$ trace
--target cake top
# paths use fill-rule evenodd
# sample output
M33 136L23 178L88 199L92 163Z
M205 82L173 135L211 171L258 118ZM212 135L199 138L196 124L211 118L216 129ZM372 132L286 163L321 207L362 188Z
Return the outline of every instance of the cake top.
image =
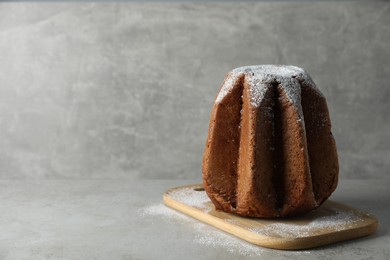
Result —
M289 99L294 105L298 106L300 103L300 82L304 81L314 88L316 87L310 76L301 68L295 66L277 65L255 65L253 66L246 66L233 69L227 76L215 101L216 104L220 103L223 99L233 88L239 77L243 76L244 74L246 82L250 83L250 93L252 106L257 107L263 99L267 89L275 83L279 84L283 88Z

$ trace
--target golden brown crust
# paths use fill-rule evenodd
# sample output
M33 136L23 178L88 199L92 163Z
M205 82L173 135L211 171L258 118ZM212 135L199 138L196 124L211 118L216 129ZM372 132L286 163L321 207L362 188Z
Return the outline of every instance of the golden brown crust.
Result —
M297 108L293 106L286 96L282 88L278 86L277 89L279 94L278 103L280 107L281 127L280 125L282 143L280 144L282 151L283 157L277 159L282 161L283 165L283 171L281 175L283 183L283 192L284 196L282 205L280 215L284 216L288 216L300 214L314 208L315 204L312 187L305 134L305 130L302 124L302 120L298 115Z
M272 86L269 86L259 107L254 107L250 105L249 88L248 84L244 84L243 105L241 124L240 150L239 155L238 181L237 186L237 204L236 213L242 215L256 216L261 215L273 216L278 215L275 186L268 184L272 183L273 164L271 147L274 145L271 137L273 129L272 113L267 109L273 101L274 95Z
M307 143L309 152L309 160L310 164L314 195L318 204L322 204L331 194L337 187L339 167L338 164L337 151L335 141L331 132L331 124L327 104L325 98L308 85L308 83L303 82L302 87L302 104L305 121Z
M240 132L238 127L240 123L241 98L242 94L242 84L243 78L237 80L231 91L220 104L214 106L212 112L206 148L203 159L203 181L207 193L212 194L210 198L217 208L229 212L231 207L235 207L237 180L237 170Z

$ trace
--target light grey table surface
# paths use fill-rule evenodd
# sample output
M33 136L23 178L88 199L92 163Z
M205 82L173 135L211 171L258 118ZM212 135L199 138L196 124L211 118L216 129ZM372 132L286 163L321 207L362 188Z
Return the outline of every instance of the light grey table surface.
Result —
M376 233L368 237L310 250L296 251L286 251L266 249L249 244L165 207L162 203L162 195L165 190L177 186L199 182L199 180L142 180L138 181L108 180L42 180L36 181L0 180L0 259L260 259L390 259L390 237L389 233L390 215L389 205L390 197L390 180L341 180L337 191L332 195L332 199L371 212L379 218L380 225Z

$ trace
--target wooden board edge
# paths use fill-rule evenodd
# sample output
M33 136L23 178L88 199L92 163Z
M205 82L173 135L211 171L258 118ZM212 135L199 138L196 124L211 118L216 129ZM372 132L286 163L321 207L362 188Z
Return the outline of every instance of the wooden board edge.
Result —
M266 247L271 247L275 243L272 238L262 235L253 233L245 229L228 222L222 220L216 217L203 212L202 211L172 199L167 195L164 194L163 199L165 205L180 212L193 218L201 221L219 229L234 236L245 240L254 244ZM259 240L261 244L256 244Z
M294 239L284 238L276 238L254 233L228 222L224 221L221 219L203 212L202 211L177 201L170 198L168 194L164 194L163 199L165 205L182 213L196 219L208 224L234 236L256 245L276 249L298 249L302 247L296 247ZM190 187L189 185L184 187Z
M210 225L253 244L260 246L274 249L289 250L298 250L318 247L343 241L364 237L372 234L377 230L379 223L376 217L372 216L369 217L371 221L369 224L351 229L339 231L337 233L337 237L335 238L334 234L323 234L310 237L288 238L282 238L270 237L263 235L254 233L214 216L208 214L200 210L175 200L169 197L169 193L177 189L190 188L199 188L204 186L201 184L194 184L192 185L188 185L171 188L164 193L163 198L165 205L171 208ZM355 234L352 234L351 230L353 230Z
M339 231L335 234L325 234L314 236L307 238L295 238L294 240L290 240L285 243L278 244L277 247L271 247L275 249L290 250L297 250L313 248L319 247L336 243L360 238L368 236L372 234L377 230L378 224L378 220L372 220L370 224L346 230ZM254 244L261 245L260 243L253 242Z

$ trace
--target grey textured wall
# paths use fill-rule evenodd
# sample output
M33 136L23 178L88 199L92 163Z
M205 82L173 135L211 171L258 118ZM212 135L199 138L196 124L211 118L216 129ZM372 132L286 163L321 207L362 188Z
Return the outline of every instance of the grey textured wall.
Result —
M390 3L340 3L328 2L324 3L225 3L213 4L61 3L0 3L0 178L200 178L202 154L213 100L226 73L236 66L258 64L292 64L306 68L327 98L339 151L342 178L388 178L390 162Z

